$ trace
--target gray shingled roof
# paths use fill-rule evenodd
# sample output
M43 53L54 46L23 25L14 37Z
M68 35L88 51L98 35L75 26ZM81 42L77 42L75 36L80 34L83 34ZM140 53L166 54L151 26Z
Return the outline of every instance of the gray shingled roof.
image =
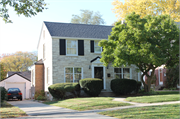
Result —
M108 39L108 35L110 35L111 30L112 32L112 28L113 26L96 25L79 24L67 23L50 22L44 22L46 26L49 31L51 36L64 37L68 37L83 38L87 38L104 39Z
M35 64L43 64L43 60L41 58L40 60L34 63Z
M18 72L14 72L10 71L8 73L8 77L9 77L14 74L18 74L24 77L30 81L31 81L31 71Z

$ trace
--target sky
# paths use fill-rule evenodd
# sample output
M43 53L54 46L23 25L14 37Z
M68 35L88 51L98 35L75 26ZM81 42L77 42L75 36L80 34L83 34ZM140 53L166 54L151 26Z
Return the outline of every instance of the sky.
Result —
M95 12L99 11L105 21L105 25L110 25L114 23L117 19L112 11L113 7L112 2L114 1L112 0L46 0L44 1L48 4L47 7L48 9L43 11L43 12L29 18L25 17L22 15L18 16L13 10L13 8L10 8L9 11L10 19L14 22L12 23L5 23L1 18L0 21L0 54L7 53L14 53L17 51L21 51L26 52L24 51L32 52L37 51L37 46L43 21L59 22L70 23L73 14L78 15L80 15L80 11L81 9L94 11Z

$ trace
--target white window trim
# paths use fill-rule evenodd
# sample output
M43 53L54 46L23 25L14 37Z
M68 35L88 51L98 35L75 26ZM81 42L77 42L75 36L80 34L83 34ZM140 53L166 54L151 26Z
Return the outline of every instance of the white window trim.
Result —
M101 41L94 40L94 53L101 53L102 52L102 48L101 46L101 51L100 52L96 52L95 49L95 42L99 42Z
M121 71L122 73L117 73L119 74L123 74L123 69L124 68L129 68L130 70L130 79L132 79L132 68L129 67L114 67L114 69L117 68L121 68ZM113 71L114 75L113 76L115 80L115 74L118 74ZM121 78L123 78L123 75L122 76Z
M78 40L70 39L66 39L66 56L78 56ZM76 41L76 47L77 45L76 50L76 54L67 54L67 41L69 41L67 40Z
M159 68L158 71L158 76L159 80L158 78L159 82L159 85L163 85L163 81L160 81L160 73L163 73L163 68ZM162 76L162 78L163 78L163 77Z
M91 68L92 66L91 70L92 68L92 78L94 78L94 67L103 67L103 79L104 85L103 83L104 87L103 85L105 91L106 89L106 67L101 64L92 64Z
M81 68L81 79L79 80L83 79L83 67L68 67L64 67L64 83L66 83L66 77L65 79L66 71L65 73L66 69L67 68L73 68L73 82L74 84L74 79L75 81L74 76L74 68Z

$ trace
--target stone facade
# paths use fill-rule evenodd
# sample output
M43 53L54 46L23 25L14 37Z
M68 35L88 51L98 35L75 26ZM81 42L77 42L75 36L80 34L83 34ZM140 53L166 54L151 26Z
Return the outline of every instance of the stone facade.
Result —
M59 39L54 39L56 38L52 39L52 69L53 69L52 73L52 77L53 81L52 84L65 82L65 67L81 67L83 70L83 78L91 78L93 77L93 73L91 72L94 72L93 68L97 66L99 67L103 67L104 71L104 82L105 80L104 87L105 87L103 91L110 92L111 92L110 83L113 78L114 80L114 68L109 64L108 68L103 66L103 63L95 63L90 61L99 56L101 57L101 54L99 53L91 53L90 48L90 40L92 39L85 39L84 42L84 56L72 56L60 55L59 52ZM138 80L138 72L135 71L135 67L133 66L131 66L127 68L130 68L132 76L131 74L131 78L137 80ZM107 74L110 74L110 77L107 76ZM91 67L89 70L89 66ZM67 38L66 40L68 40Z

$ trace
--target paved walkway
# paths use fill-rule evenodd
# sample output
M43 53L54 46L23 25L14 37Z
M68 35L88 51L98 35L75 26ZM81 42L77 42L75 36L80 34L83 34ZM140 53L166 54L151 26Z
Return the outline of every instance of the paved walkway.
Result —
M59 107L48 105L41 103L29 100L19 101L9 101L7 102L13 105L18 107L29 115L28 117L19 117L22 118L26 119L29 118L38 118L36 119L42 118L40 119L47 118L59 118L76 119L94 119L92 118L101 119L115 119L115 118L102 115L96 114L99 112L114 110L121 109L132 108L137 107L152 106L169 104L173 104L180 103L180 101L167 102L157 103L139 103L124 101L125 98L118 98L120 97L116 98L115 97L114 101L118 101L132 104L131 106L115 107L114 108L100 109L95 110L79 111L73 110Z

